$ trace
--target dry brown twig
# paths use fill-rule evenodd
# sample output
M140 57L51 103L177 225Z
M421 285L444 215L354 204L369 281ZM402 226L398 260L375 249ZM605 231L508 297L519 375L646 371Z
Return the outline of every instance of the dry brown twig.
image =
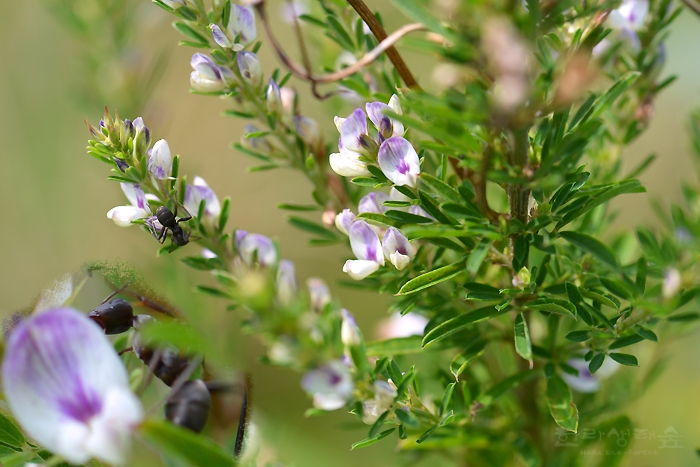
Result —
M414 23L406 25L396 31L383 39L378 46L369 52L352 65L339 71L322 75L314 75L309 68L308 58L302 39L300 43L305 66L301 66L288 57L272 32L264 7L264 1L260 1L254 5L263 24L269 40L279 58L292 73L312 83L312 90L317 98L324 99L330 95L321 95L317 92L316 85L335 82L348 77L357 72L377 59L381 54L386 52L390 49L394 49L394 44L405 35L412 32L426 29L421 23Z

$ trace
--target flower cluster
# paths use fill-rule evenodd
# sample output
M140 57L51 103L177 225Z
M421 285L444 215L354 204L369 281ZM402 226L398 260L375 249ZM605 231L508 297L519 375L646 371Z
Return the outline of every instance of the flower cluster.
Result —
M361 280L376 271L385 264L385 258L399 270L403 270L415 256L415 250L409 241L398 229L391 227L385 230L369 224L365 221L357 218L352 211L346 209L336 215L335 222L337 229L349 236L352 250L357 259L347 261L343 267L343 271L349 274L352 279ZM392 198L396 199L404 196L392 189L392 194L389 196L381 192L372 192L363 197L358 204L358 212L383 214L387 208L382 204ZM418 206L410 206L408 212L429 218L428 214ZM379 235L383 236L381 241Z
M415 187L420 173L420 163L418 155L410 142L403 137L405 130L403 124L397 120L388 116L389 111L401 116L402 112L398 97L393 95L388 105L380 102L371 102L366 105L366 112L358 108L346 118L335 117L335 123L340 135L338 146L339 152L330 155L329 162L332 169L341 176L352 177L371 175L367 165L378 165L384 175L396 185ZM367 115L373 124L377 132L374 138L368 134Z

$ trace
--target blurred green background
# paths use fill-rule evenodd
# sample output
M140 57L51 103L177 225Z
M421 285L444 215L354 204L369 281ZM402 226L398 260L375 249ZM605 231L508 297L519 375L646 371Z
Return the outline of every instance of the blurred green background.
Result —
M239 333L239 315L224 312L225 303L192 294L193 285L208 282L206 275L183 266L175 255L155 258L156 243L138 228L119 229L104 215L111 207L125 203L119 185L106 181L106 167L85 154L88 134L83 119L96 123L103 112L99 105L89 106L80 97L84 90L82 46L57 20L45 1L4 2L0 2L0 216L0 312L3 317L29 304L47 282L92 260L119 259L133 264L154 288L191 315L208 317L201 326L210 330L232 367L252 372L254 408L262 426L266 450L282 462L300 466L343 466L387 464L393 455L393 442L386 442L358 451L349 452L350 444L366 436L366 428L351 424L353 419L342 413L307 420L302 414L310 404L299 385L299 374L256 363L263 350L256 338ZM281 202L310 202L309 185L298 173L283 170L245 173L253 161L229 149L243 134L243 122L221 116L227 104L219 99L189 94L189 59L194 50L175 46L180 37L170 24L172 18L146 0L138 10L138 36L133 39L140 49L142 64L154 60L163 50L170 58L143 114L155 137L167 139L173 153L181 154L181 173L203 176L220 197L232 196L232 225L279 239L283 256L295 261L300 284L309 276L321 276L356 317L365 334L373 338L375 323L387 314L388 297L377 300L375 296L338 287L334 282L344 276L340 268L349 251L345 247L306 248L306 235L290 228L275 205ZM663 206L680 199L680 183L696 181L686 131L687 114L700 103L700 19L685 11L669 36L666 74L679 74L679 80L661 94L650 129L624 153L625 167L632 168L654 151L659 157L642 178L649 193L625 197L615 205L620 211L617 229L629 229L640 223L656 225L649 201L658 198ZM629 412L636 426L659 434L671 425L683 438L679 449L657 449L655 454L628 456L624 466L698 466L695 447L700 445L700 404L696 404L700 380L700 344L695 333L663 344L662 353L674 357L662 378ZM292 82L301 95L302 111L322 122L327 138L336 138L331 115L310 99L306 84ZM373 7L380 7L391 31L404 21L385 0L367 2ZM408 54L409 61L426 90L434 85L429 70L417 56ZM260 53L268 72L277 65L265 44ZM654 450L660 441L640 441L632 448ZM270 0L268 8L274 18L283 0ZM419 465L450 465L447 461L434 458ZM100 70L104 79L114 79L114 70ZM352 109L336 101L342 115ZM82 0L84 8L96 0Z

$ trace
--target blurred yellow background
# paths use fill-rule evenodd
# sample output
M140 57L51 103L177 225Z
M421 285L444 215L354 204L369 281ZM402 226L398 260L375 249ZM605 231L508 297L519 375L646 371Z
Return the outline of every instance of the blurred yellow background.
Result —
M77 104L82 82L80 45L67 33L40 1L0 2L0 251L0 312L3 317L29 304L47 282L91 260L118 259L133 264L154 288L186 311L213 317L202 324L204 329L230 329L217 345L229 352L232 365L253 372L255 411L261 417L265 444L272 446L279 461L299 466L345 466L386 464L392 458L393 444L387 442L349 453L350 444L366 436L366 428L340 429L353 420L342 412L308 420L302 414L310 404L299 386L299 374L255 363L263 350L256 338L239 333L239 315L224 312L225 303L192 294L193 285L209 282L207 275L190 269L177 260L181 253L162 258L155 258L156 243L138 228L119 229L104 215L111 207L125 203L118 184L106 181L107 167L85 154L88 133L82 120L99 121L103 109ZM156 87L144 117L156 139L167 138L172 152L181 155L181 173L203 176L220 197L233 197L230 225L270 236L280 241L282 255L294 261L301 285L308 276L322 276L356 317L365 334L373 337L375 322L386 315L387 297L377 301L376 296L337 287L334 282L344 276L340 268L349 251L345 247L306 248L306 235L291 228L275 205L281 202L311 202L309 186L300 174L282 170L245 173L254 161L230 149L230 142L238 141L243 132L243 121L221 116L227 104L219 99L189 94L189 59L194 50L175 46L181 36L170 26L171 16L144 0L141 17L143 33L136 41L150 56L164 47L172 53L160 84ZM654 151L658 161L641 177L649 193L626 197L615 205L622 211L616 228L628 229L639 223L656 224L648 201L659 198L664 206L680 199L680 182L694 182L696 171L690 160L687 115L699 102L700 85L700 19L687 12L679 18L668 41L667 74L679 74L679 80L661 94L650 129L623 156L629 170ZM683 438L684 448L662 450L657 454L628 457L625 466L696 466L699 461L693 449L700 444L700 405L696 403L700 381L700 347L696 333L665 346L663 352L674 357L664 376L629 413L638 427L660 432L672 425ZM321 121L327 138L336 138L331 115L323 113L318 103L310 101L306 84L293 82L302 96L302 111ZM370 7L380 4L390 31L403 21L386 1L369 1ZM425 89L432 85L428 67L415 66L419 58L409 54L409 61ZM265 44L260 53L268 74L277 64ZM273 18L282 0L268 1ZM433 458L418 465L443 465L441 460ZM188 254L197 254L193 244Z

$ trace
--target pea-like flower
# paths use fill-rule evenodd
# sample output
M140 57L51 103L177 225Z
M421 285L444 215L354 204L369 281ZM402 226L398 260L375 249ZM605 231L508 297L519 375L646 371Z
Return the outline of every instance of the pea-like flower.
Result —
M246 231L238 230L235 235L236 246L238 253L245 263L250 266L253 265L255 258L257 258L257 262L260 266L267 267L276 264L277 260L277 251L274 244L271 239L263 235L254 233L247 233Z
M203 201L205 204L203 214L200 220L204 225L210 228L214 228L218 221L221 210L221 206L218 198L214 191L211 189L203 178L196 176L193 181L192 185L187 185L185 194L184 205L187 210L194 216L198 215L200 205Z
M193 89L200 92L218 92L223 90L227 87L222 70L207 56L201 53L195 53L191 60L191 65L194 70L190 76L190 83Z
M386 232L383 239L382 244L384 255L398 270L402 270L414 258L415 254L413 247L408 240L400 231L393 227L389 227Z
M107 217L113 220L119 227L127 227L131 226L133 221L149 217L151 213L143 189L137 184L125 183L121 183L121 187L124 193L131 204L127 206L118 206L111 209L107 212Z
M347 309L342 309L341 312L342 317L341 330L341 340L344 345L349 346L355 346L361 343L362 339L360 330L352 314Z
M330 303L332 299L331 296L330 291L326 283L321 279L312 277L307 279L307 287L309 291L311 308L315 311L318 312L322 311L326 305Z
M260 88L262 84L263 74L262 65L259 59L255 53L246 51L242 51L237 54L237 62L242 78L256 90Z
M409 312L404 315L397 313L393 313L387 318L381 321L378 326L378 334L381 339L387 339L402 338L417 335L422 336L429 320L425 317L416 313Z
M595 374L591 374L588 368L588 362L581 358L575 358L567 361L568 365L574 368L578 371L578 377L567 373L562 373L562 377L569 386L574 390L581 393L590 393L598 391L601 386L601 381L614 373L618 369L620 365L610 358L606 358L601 366Z
M356 216L353 212L348 209L344 209L344 210L336 215L334 222L337 229L346 235L349 235L349 231L352 224L355 220Z
M411 143L402 137L398 136L394 136L384 141L379 149L378 160L381 169L388 179L396 185L400 186L407 185L411 187L415 187L417 183L417 178L420 174L420 162L417 154Z
M172 159L169 146L166 140L161 139L155 143L150 152L147 167L150 174L155 178L159 180L163 180L169 178L172 172Z
M401 122L386 115L387 112L392 112L401 115L402 111L398 97L395 93L391 98L388 105L380 102L372 102L366 104L367 115L374 125L378 132L378 140L380 143L393 136L403 136L405 132L405 128Z
M352 392L354 388L352 377L347 366L339 360L334 360L306 373L303 378L301 383L304 390L313 397L313 403L315 407L323 410L330 411L339 409L346 405L352 397Z
M397 396L397 392L396 388L386 381L378 380L375 381L373 386L374 392L374 398L363 402L363 415L362 419L365 424L372 425L378 420L381 415L392 407L394 400Z
M312 118L301 116L295 116L293 120L295 127L300 138L313 150L319 149L323 142L322 134L318 122Z
M227 27L227 31L232 40L234 40L238 37L240 37L240 44L244 46L248 45L255 41L257 34L255 21L255 17L252 6L244 6L232 3L231 6L229 21Z
M357 152L346 149L341 138L338 143L339 153L332 153L329 157L329 164L334 172L342 176L351 177L367 176L371 174L367 168L367 163L361 160L360 161L361 154Z
M349 233L351 248L357 259L346 261L343 267L343 271L349 274L352 279L359 280L363 279L379 269L379 267L385 264L384 257L381 244L376 232L364 221L360 220L354 222L351 227Z
M390 200L389 196L384 193L380 192L371 192L360 199L358 206L358 213L371 213L384 214L387 209L383 204L386 201Z
M277 297L280 302L284 305L288 305L292 303L296 296L297 292L297 283L295 273L295 267L293 262L288 260L281 260L278 268L276 281Z
M128 451L131 435L143 418L143 410L140 402L130 390L127 373L112 345L97 325L79 312L70 308L57 308L23 319L10 334L3 359L2 372L6 400L20 425L43 447L75 464L82 464L94 457L111 464L124 465Z
M270 76L268 83L268 87L266 93L266 104L269 115L270 114L278 117L282 115L283 107L280 88L274 79Z

